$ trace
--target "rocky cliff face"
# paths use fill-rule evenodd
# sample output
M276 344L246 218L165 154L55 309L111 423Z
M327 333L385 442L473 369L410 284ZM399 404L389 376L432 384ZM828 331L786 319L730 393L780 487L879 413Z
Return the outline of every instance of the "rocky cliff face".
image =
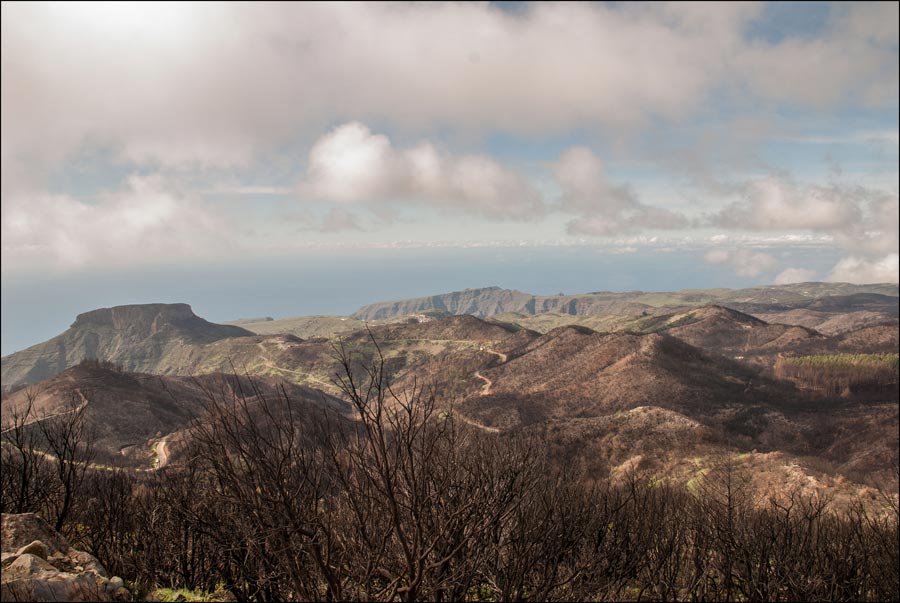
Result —
M437 311L453 314L469 314L481 317L507 311L522 311L529 303L533 303L534 296L517 291L492 287L471 289L427 297L371 304L362 308L351 316L361 320L377 320L406 315Z
M118 330L141 329L153 329L157 330L165 325L176 324L198 318L188 304L176 303L178 304L151 304L119 306L111 308L102 308L79 314L71 327L75 328L92 326L109 326Z
M441 311L453 314L471 314L483 318L497 313L512 312L527 314L556 313L575 315L639 315L666 307L673 309L677 307L694 306L713 302L736 307L746 312L762 312L776 306L781 310L814 304L817 308L838 306L845 312L849 303L855 309L874 307L880 312L896 315L897 286L889 284L855 285L844 283L803 283L736 290L722 289L698 290L686 290L664 293L634 291L617 293L611 292L598 292L570 295L535 295L497 287L471 289L433 296L375 303L363 307L351 316L361 320L377 320L430 311Z
M236 326L211 323L195 315L188 304L145 304L103 308L80 314L69 329L57 337L2 358L2 386L6 390L25 384L34 383L60 373L86 359L108 360L121 364L127 369L152 371L158 361L173 350L186 344L204 344L230 337L251 336L251 332Z
M120 577L111 577L95 557L71 547L66 540L36 514L2 514L2 578L0 582L0 597L4 601L129 601L133 598Z

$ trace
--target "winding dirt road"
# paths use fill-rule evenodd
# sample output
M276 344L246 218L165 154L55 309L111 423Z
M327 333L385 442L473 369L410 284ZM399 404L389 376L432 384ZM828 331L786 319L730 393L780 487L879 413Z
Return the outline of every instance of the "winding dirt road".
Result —
M483 375L480 371L475 371L474 376L484 382L480 396L487 396L491 394L493 384L492 380ZM500 429L488 426L481 423L462 414L459 414L458 417L465 422L486 431L494 433L498 433ZM483 348L480 350L497 356L500 360L501 364L507 362L508 358L506 354L487 348Z
M74 414L80 412L89 402L80 389L76 389L75 391L81 399L81 403L77 407L68 409L52 414L34 417L25 421L23 426L29 425L67 414ZM12 426L0 431L0 433L6 433L12 430L16 426Z
M484 381L485 383L480 394L481 396L485 396L490 395L492 386L492 381L486 377L482 375L478 370L473 374L477 378Z
M167 446L169 436L166 436L158 442L156 446L157 463L155 469L160 469L164 467L168 462L168 456L166 448Z
M508 357L506 354L498 352L494 350L488 348L483 350L484 351L491 354L498 356L500 359L501 364L507 362Z
M474 373L475 377L481 380L485 383L480 394L482 396L490 395L493 383L490 379L481 374L479 370ZM508 357L507 355L488 348L482 348L482 351L495 355L499 358L501 364L507 362Z
M308 372L301 371L287 368L276 365L272 359L263 353L260 357L264 366L269 369L284 373L296 375L308 382L312 382L323 387L327 393L341 392L334 383L329 383L312 375ZM261 342L256 345L265 353L265 348ZM307 385L302 382L298 384Z
M499 433L501 429L497 428L488 426L474 420L460 413L456 413L456 417L468 424L485 431L493 433Z

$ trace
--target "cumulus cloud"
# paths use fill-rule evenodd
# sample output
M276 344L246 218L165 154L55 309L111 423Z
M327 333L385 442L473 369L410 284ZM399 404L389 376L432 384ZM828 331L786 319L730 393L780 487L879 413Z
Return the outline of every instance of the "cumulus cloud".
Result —
M850 256L839 261L827 276L825 280L835 282L848 282L860 284L873 283L897 283L900 278L900 253L891 253L879 259L871 260L854 256Z
M898 253L900 245L900 198L897 193L873 192L868 195L868 201L864 218L859 226L851 230L840 230L835 233L835 237L841 246L856 253L860 253L870 256L883 256L892 252Z
M787 268L777 275L774 280L774 284L778 285L798 283L806 282L810 282L814 280L816 275L816 271L802 268Z
M859 203L865 195L864 189L848 189L836 186L827 187L815 186L801 187L789 181L777 177L747 183L744 187L744 199L731 204L713 216L712 222L715 226L753 230L792 230L805 229L819 231L836 231L853 227L861 221L863 213Z
M839 262L829 274L828 279L859 283L866 282L893 282L897 276L890 276L900 243L898 219L900 204L897 193L857 186L831 184L827 186L808 185L802 186L783 178L769 178L740 185L742 199L732 203L711 217L711 223L720 227L757 231L806 230L828 234L838 246L851 254Z
M362 123L352 122L340 126L316 141L309 154L308 176L301 185L302 194L343 203L390 201L415 203L423 201L435 207L460 209L495 219L531 219L543 213L544 209L541 196L521 175L502 166L492 158L482 155L454 156L439 152L432 144L424 142L407 149L396 148L387 136L373 133Z
M772 271L777 265L777 260L771 255L746 249L739 249L734 251L719 249L712 249L704 255L704 261L710 264L730 266L738 276L747 277L755 277L761 274Z
M2 263L4 271L27 270L37 267L64 269L98 265L102 266L152 263L162 260L209 259L233 250L237 242L234 238L228 224L204 205L167 188L161 178L153 176L134 176L129 179L125 189L107 196L95 203L87 203L65 195L55 195L38 191L20 192L15 196L4 199L2 206Z
M561 191L560 208L564 211L582 214L567 225L568 233L596 236L607 236L637 232L644 229L678 229L687 227L690 223L682 214L662 208L646 205L640 202L629 186L612 184L607 177L603 163L590 149L581 146L567 149L553 167L554 176Z

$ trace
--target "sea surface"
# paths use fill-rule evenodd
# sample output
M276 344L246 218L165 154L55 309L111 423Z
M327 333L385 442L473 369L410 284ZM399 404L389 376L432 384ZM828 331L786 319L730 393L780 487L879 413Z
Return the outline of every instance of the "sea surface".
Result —
M559 247L514 247L309 250L279 257L226 263L154 266L125 271L81 272L62 275L4 275L2 279L2 350L3 356L45 340L65 330L79 313L100 307L151 302L189 302L197 315L215 322L263 316L278 318L318 314L348 314L368 303L437 294L463 289L496 285L535 294L576 293L599 291L668 291L686 288L743 287L772 283L776 274L786 267L800 267L816 270L822 279L839 258L839 251L828 248L769 248L760 250L779 259L779 266L753 276L739 276L727 265L709 265L702 260L707 249L663 249L621 250L583 246Z

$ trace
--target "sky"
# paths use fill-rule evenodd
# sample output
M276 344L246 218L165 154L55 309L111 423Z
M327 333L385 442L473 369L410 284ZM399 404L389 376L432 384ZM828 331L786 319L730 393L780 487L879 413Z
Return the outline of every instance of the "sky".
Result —
M185 301L218 320L253 315L345 312L372 301L499 283L536 293L632 289L733 286L814 281L898 282L898 3L201 3L2 3L2 310L4 354L54 334L74 319L73 312L125 302ZM576 265L581 281L559 280ZM432 263L426 277L417 268L425 257Z

